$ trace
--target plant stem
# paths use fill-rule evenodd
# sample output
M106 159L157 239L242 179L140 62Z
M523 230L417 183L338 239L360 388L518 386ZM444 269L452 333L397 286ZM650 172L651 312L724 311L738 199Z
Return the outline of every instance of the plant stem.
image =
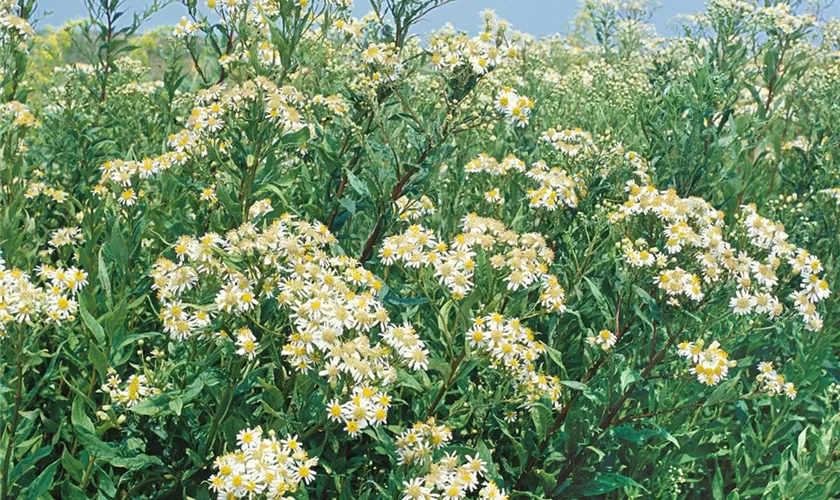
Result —
M443 398L446 392L450 386L461 363L465 357L466 353L466 349L464 349L456 359L451 363L451 371L449 376L444 384L438 392L427 412L427 419L431 418L436 408Z
M16 440L16 433L20 418L20 412L22 404L23 388L23 366L22 345L25 337L19 331L15 351L16 365L17 385L15 391L15 400L12 417L9 429L9 435L4 455L1 475L2 477L2 485L0 488L0 500L7 500L9 497L9 488L8 475L11 462L13 455L13 451Z

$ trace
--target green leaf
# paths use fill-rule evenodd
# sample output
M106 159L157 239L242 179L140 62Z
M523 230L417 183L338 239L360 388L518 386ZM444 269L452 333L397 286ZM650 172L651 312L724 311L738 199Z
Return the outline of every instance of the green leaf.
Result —
M592 496L603 495L620 488L629 486L634 487L647 491L642 485L630 478L616 473L605 473L598 476L585 487L581 493L585 496Z
M671 434L667 430L660 426L655 424L652 424L654 428L658 431L660 435L673 444L680 450L680 444L678 440Z
M368 189L367 185L348 169L345 170L349 182L354 191L355 191L360 195L366 198L370 198L370 192Z
M108 359L99 347L93 343L89 343L88 359L103 378L106 376L109 365Z
M84 324L92 333L94 337L99 344L104 346L106 343L106 336L104 330L97 320L90 314L83 301L80 304L79 311Z
M123 456L120 449L113 444L104 442L93 433L81 427L76 427L75 430L78 441L91 456L104 461L114 466L136 471L152 465L163 466L162 462L158 457L141 454L129 457Z
M575 381L562 380L559 382L563 385L575 390L578 390L586 392L589 390L587 385L583 383Z
M126 270L128 263L128 258L129 254L127 245L121 231L120 226L117 221L115 221L112 230L110 240L110 247L111 253L116 262L120 265L121 269Z
M620 380L621 390L623 391L633 383L642 379L641 375L636 371L629 367L626 367L622 372L620 376Z
M105 460L118 457L118 453L116 448L109 444L104 442L91 431L83 427L78 426L74 426L74 428L78 442L94 457Z
M35 451L35 452L19 461L9 473L9 482L13 483L22 476L36 463L43 458L50 455L54 446L47 445Z
M82 481L84 473L84 466L81 461L70 455L69 451L65 448L62 453L61 462L62 467L77 483Z
M715 474L712 483L712 497L716 500L724 500L724 486L722 473L720 467L716 462L715 470Z
M308 127L304 127L297 131L283 135L280 142L284 146L299 146L306 143L309 138L310 133Z
M386 296L385 301L387 303L401 305L421 305L429 302L429 299L422 297L400 297L392 293Z
M499 428L511 441L518 456L520 472L523 470L527 462L529 454L521 443L517 439L513 437L504 425ZM503 422L500 419L499 422Z
M134 471L140 470L152 465L163 466L162 461L157 457L144 454L139 454L132 457L116 457L106 460L107 462L116 467L120 467Z
M415 391L418 393L423 393L424 389L416 379L411 374L399 369L395 383L396 387L406 387Z
M562 357L562 353L556 349L549 346L545 346L548 357L559 367L563 367Z
M535 430L539 438L542 439L546 436L547 431L551 424L551 410L545 407L544 405L538 403L531 406L531 417L534 424Z
M59 460L56 460L45 469L23 490L20 498L24 500L37 499L46 494L51 489L56 471L59 464Z
M106 302L110 310L113 307L112 287L107 265L104 259L104 247L101 247L98 253L98 264L97 275L101 286L106 295Z
M343 198L339 200L340 205L353 215L355 215L357 210L356 203L354 200L347 198Z
M180 415L181 410L185 404L189 403L197 397L201 392L204 386L204 381L200 378L196 378L187 388L182 391L177 391L165 392L159 395L148 398L130 408L132 412L140 415L155 416L165 415L173 413Z
M169 402L168 407L175 415L180 416L183 408L184 402L182 398L178 397Z
M638 444L643 442L657 433L655 431L648 429L637 429L629 424L623 424L614 428L613 432L616 437L625 441Z
M220 185L216 192L219 200L225 208L228 214L234 217L238 221L241 216L238 202L233 200L230 188Z
M599 310L604 317L608 320L613 320L613 314L611 311L611 306L607 298L603 294L600 288L588 277L583 277L596 301Z
M723 382L713 391L706 401L706 405L714 405L731 397L735 392L735 387L739 382L738 376Z
M556 474L552 474L541 469L538 469L536 472L542 482L544 491L554 491L557 485L557 481ZM534 496L534 498L542 498L544 497Z
M75 500L87 500L88 495L84 492L78 487L67 481L65 481L62 486L61 497L62 499ZM81 477L79 477L77 481L81 481ZM63 462L61 466L64 466Z
M86 430L92 433L96 430L93 423L86 413L85 408L85 402L78 394L73 401L71 409L71 422L74 427L78 427Z

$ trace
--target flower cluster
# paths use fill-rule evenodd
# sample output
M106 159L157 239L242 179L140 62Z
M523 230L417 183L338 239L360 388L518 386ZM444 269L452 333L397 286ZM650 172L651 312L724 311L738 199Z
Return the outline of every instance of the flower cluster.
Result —
M274 431L269 431L266 436L260 427L240 431L237 438L239 449L216 458L214 462L215 473L209 478L211 489L219 494L219 498L291 498L291 494L313 481L316 475L315 468L318 464L318 458L309 456L296 436L287 435L285 439L277 440Z
M524 173L530 179L539 183L539 188L526 190L526 196L531 208L542 208L552 211L563 205L573 208L577 208L579 197L585 195L586 191L585 183L579 174L571 175L565 170L559 167L549 168L546 162L542 160L535 162L526 173L526 163L511 153L501 160L497 160L485 153L481 153L465 165L465 171L468 175L482 173L486 173L493 177L506 175L510 173ZM485 193L485 199L491 203L503 203L499 189L493 188Z
M701 280L697 275L686 271L679 267L662 270L654 279L654 283L670 297L675 298L678 296L683 295L695 301L703 300L704 294L701 288Z
M509 22L498 19L492 11L485 12L483 30L478 36L471 39L461 32L456 32L448 27L433 33L427 49L431 56L432 65L439 71L453 72L461 67L468 67L473 74L482 75L497 67L509 65L518 59L520 52L520 35L516 32L509 33Z
M280 6L277 2L270 0L257 0L252 2L241 0L227 0L223 1L213 0L207 0L206 5L211 9L223 20L227 23L234 24L245 21L261 32L268 32L267 23L278 18L280 14ZM301 10L298 14L304 16L309 15L305 10L314 3L309 0L299 0L288 4ZM324 1L325 4L342 2Z
M216 0L208 0L207 5L224 23L238 26L249 25L252 29L250 43L230 47L219 57L218 61L221 66L227 68L234 63L257 62L268 68L282 66L280 51L275 48L277 44L276 39L272 39L270 26L279 20L281 12L279 3L272 0L259 0L251 2L238 0L228 0L220 2ZM176 38L186 38L192 35L205 23L212 24L213 21L204 16L203 22L197 23L182 20L181 24L176 26L172 36ZM298 9L297 15L305 17L311 15L311 9L306 8L313 3L308 0L303 0L298 2L290 2L287 7Z
M399 261L410 268L433 267L440 283L448 288L453 297L464 298L474 286L477 250L483 249L492 268L497 271L505 271L504 283L510 292L529 287L539 281L543 292L540 298L540 304L551 312L563 312L565 308L565 291L556 278L548 273L549 266L554 259L554 253L548 246L543 236L536 233L519 234L509 229L500 221L471 214L462 219L463 232L455 237L450 246L438 240L434 233L420 225L412 225L404 233L386 238L380 250L380 261L387 266Z
M618 342L618 338L612 331L603 328L596 336L587 337L587 344L594 346L600 346L605 351L609 350Z
M481 153L466 164L464 168L467 174L487 173L492 176L498 176L505 175L512 171L517 172L525 172L526 168L525 162L517 157L513 154L509 154L500 161L485 153Z
M754 13L756 21L770 30L775 30L785 34L790 34L798 30L812 26L816 21L816 17L810 14L797 14L793 13L790 5L785 2L780 2L774 5L759 8Z
M749 247L738 250L728 239L723 214L701 198L680 198L674 190L660 191L646 182L649 178L644 173L642 185L631 180L627 182L628 199L610 218L614 222L650 214L655 216L654 221L663 225L662 234L665 257L659 246L649 245L643 237L623 245L626 262L635 267L660 267L653 282L670 297L672 303L679 304L677 298L683 295L695 301L701 301L705 294L703 287L734 280L735 290L730 299L730 306L736 315L755 313L764 314L771 320L780 316L785 309L779 298L780 288L784 282L782 264L787 263L792 274L801 277L800 289L790 295L807 329L818 332L822 327L822 319L815 305L830 295L828 282L821 278L822 264L816 257L790 243L784 226L759 215L751 205L741 207L744 214L740 227L745 231ZM692 256L677 266L667 268L687 249Z
M401 220L415 220L420 218L425 215L433 215L437 210L432 200L427 195L423 195L417 200L413 200L406 196L399 197L394 203L394 211Z
M656 247L649 247L645 238L640 238L633 242L628 238L624 238L620 244L625 261L631 266L637 268L654 266L663 267L667 266L667 256Z
M469 493L478 490L478 500L508 500L508 495L492 481L485 480L480 490L479 485L483 475L487 473L486 463L477 456L473 457L467 456L461 458L455 453L447 453L439 460L431 464L429 472L422 477L411 479L403 483L403 500L427 500L432 499L459 500L467 497Z
M417 224L410 226L403 234L391 236L385 239L379 251L380 261L385 265L390 265L398 261L403 262L408 268L420 268L438 260L442 252L446 252L448 247L444 242L438 242L435 233L421 225ZM466 290L468 277L464 271L451 277L452 284L460 284ZM459 267L474 267L474 263ZM469 258L461 257L465 264Z
M696 375L698 381L707 385L715 385L722 381L728 374L730 368L736 366L737 362L728 359L728 353L721 349L717 341L712 342L708 347L704 349L705 343L703 339L699 339L695 342L683 341L678 346L678 354L682 357L686 358L695 365L689 370L691 374Z
M359 39L363 37L363 33L367 25L364 21L356 18L350 18L346 19L338 18L333 20L332 24L329 26L328 33L334 37L341 39Z
M250 104L261 104L264 118L279 129L274 140L279 142L282 135L298 131L306 125L297 107L304 104L303 96L291 86L279 87L266 78L259 77L230 89L221 84L199 92L196 105L191 112L184 129L168 136L168 144L172 150L155 157L147 157L137 161L129 160L108 160L101 166L102 176L99 184L94 187L94 194L103 195L109 192L106 184L110 182L120 205L131 206L138 202L139 183L175 166L185 165L191 158L207 157L212 150L221 155L226 154L226 144L220 138L227 122L245 119L251 108Z
M615 163L618 166L626 166L630 168L632 173L644 183L650 184L650 174L652 169L647 159L633 150L627 150L620 142L616 142L609 150L609 154L607 158L612 160L611 163ZM609 167L603 174L605 176L610 171Z
M142 374L134 374L124 381L121 378L113 369L109 369L109 376L106 383L101 386L100 390L104 393L108 395L111 401L129 408L143 401L151 396L159 394L163 391L159 388L153 387L149 387L147 377Z
M541 133L540 140L551 145L554 150L570 158L573 158L581 154L585 154L591 152L595 146L590 133L584 131L579 128L558 130L553 127Z
M27 20L17 15L20 13L20 7L15 0L0 0L0 43L5 45L8 39L15 36L26 39L34 36L35 32Z
M24 193L24 197L28 199L32 199L42 195L47 196L57 203L63 203L68 199L69 195L66 191L51 187L42 182L34 181L29 183L25 192Z
M361 53L362 66L367 71L363 74L369 86L375 87L384 83L396 81L402 71L403 65L401 58L401 54L393 43L380 43L369 44Z
M6 336L7 324L36 324L43 323L59 325L66 321L74 321L78 309L77 292L87 284L88 275L84 270L74 267L67 268L50 266L45 264L38 267L37 273L41 280L45 282L43 286L39 286L32 282L28 274L17 268L6 268L5 262L0 257L0 337Z
M355 436L369 426L378 426L386 421L391 402L391 396L384 392L371 386L366 385L361 387L355 387L349 400L342 405L338 399L334 399L327 405L327 415L330 420L345 423L344 430L351 436ZM341 371L337 365L328 365L320 374L328 376L332 374L336 375Z
M273 211L273 207L270 199L266 198L266 199L259 200L254 202L248 211L249 217L252 220L256 219L261 216L265 215Z
M497 95L495 101L496 108L506 119L507 123L520 127L525 127L528 123L531 112L535 104L533 100L525 96L519 94L516 90L506 87L501 90Z
M435 418L430 418L427 422L416 422L412 427L402 432L396 439L397 452L400 458L400 464L424 463L432 457L432 453L448 444L452 437L451 429L444 425L436 425Z
M55 248L58 248L75 244L83 240L83 235L79 227L67 227L58 229L53 232L49 241L49 245Z
M503 197L499 188L492 188L484 193L484 198L488 203L495 204L503 205L506 199Z
M337 116L343 116L347 113L349 106L344 97L337 94L326 96L319 94L317 94L311 98L311 104L318 106L322 106L332 113Z
M293 328L281 353L296 371L304 373L314 369L340 391L345 391L347 404L342 406L336 401L328 410L329 417L344 422L352 435L369 425L377 425L385 421L391 398L383 390L396 379L398 366L421 371L428 366L429 352L412 325L392 325L387 312L376 296L382 284L352 258L328 256L326 249L335 239L323 224L312 224L284 215L261 230L249 222L223 236L211 232L199 238L180 237L174 248L178 263L162 258L154 265L152 274L162 307L160 315L166 332L178 339L189 338L212 327L215 317L222 323L234 324L271 299L288 311ZM250 328L237 328L234 336L238 354L249 359L257 358L260 343ZM196 288L214 294L210 302L195 293ZM245 262L247 267L238 269L227 263L226 259ZM381 342L373 342L373 329L380 329Z
M758 88L758 101L748 89L743 89L740 93L737 101L735 105L735 109L734 113L737 115L756 115L762 107L762 103L767 102L769 95L769 91L766 87Z
M42 124L29 109L26 105L17 101L9 101L11 102L0 103L0 118L5 119L11 118L11 123L13 127L28 128L37 128Z
M244 357L252 361L256 356L259 348L259 344L251 329L246 327L238 328L234 333L235 335L236 354ZM203 318L206 322L210 317L201 318L201 311L196 311L200 322Z
M762 390L774 396L784 394L792 400L796 398L797 392L794 384L786 381L785 377L777 372L772 362L763 361L758 364L758 374L756 378L760 385Z
M788 236L782 225L759 215L753 206L743 206L746 216L742 222L752 245L760 249L768 251L769 255L763 261L756 259L749 262L749 267L758 286L769 288L774 286L779 282L778 271L782 259L786 259L791 268L792 273L798 274L800 278L800 289L790 295L796 308L809 330L819 331L824 323L816 307L817 303L827 298L830 294L828 282L819 276L823 269L821 261L806 250L795 246L787 241ZM741 303L733 306L737 314L739 305L742 311L753 309L759 312L770 307L778 308L778 300L764 292L748 295L746 291L739 296Z
M202 25L199 23L194 23L190 21L185 17L182 17L178 24L177 23L173 31L173 36L179 39L188 38L194 35Z
M820 192L836 200L838 206L840 206L840 187L835 187L833 188L829 188L821 190Z
M470 347L489 359L493 368L510 376L515 386L526 398L526 406L544 398L549 399L557 410L561 407L561 390L559 378L546 375L537 371L536 365L546 348L544 344L536 339L532 330L522 325L518 318L506 318L497 312L484 317L476 318L467 334Z
M526 193L531 208L541 208L551 211L557 210L558 206L564 205L570 208L577 208L580 196L586 195L586 186L582 178L578 175L571 175L564 169L557 167L549 168L545 161L541 160L533 164L532 169L528 171L526 175L540 184L538 189L529 189Z
M805 153L809 152L812 148L812 144L808 140L808 139L802 136L799 136L792 140L785 141L781 146L781 151L789 151L797 149Z

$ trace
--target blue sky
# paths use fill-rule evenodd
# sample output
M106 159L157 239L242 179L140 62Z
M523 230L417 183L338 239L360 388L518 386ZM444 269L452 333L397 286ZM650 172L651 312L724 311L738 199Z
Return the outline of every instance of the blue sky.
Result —
M450 21L456 28L474 32L479 24L479 11L490 8L496 11L499 16L511 22L515 28L536 36L546 35L562 31L573 17L578 5L578 0L458 0L431 13L417 29L423 33L437 28ZM84 0L38 0L38 11L45 16L39 25L60 25L67 19L85 16ZM659 0L661 7L657 12L653 20L658 32L665 35L672 34L667 21L679 14L687 14L697 12L703 8L704 0ZM167 7L157 14L149 23L149 27L176 23L185 11L183 5L175 4ZM368 0L355 0L354 15L361 16L370 10ZM147 0L127 0L126 5L130 8L141 8L147 4Z

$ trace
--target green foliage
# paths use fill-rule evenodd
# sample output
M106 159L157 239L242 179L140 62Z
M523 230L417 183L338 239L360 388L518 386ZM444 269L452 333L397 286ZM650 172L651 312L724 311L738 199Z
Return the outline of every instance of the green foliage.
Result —
M215 498L220 489L245 498L248 484L294 498L480 498L834 498L840 495L840 372L836 288L840 250L839 22L816 19L791 7L719 1L681 25L684 36L659 40L646 23L654 11L649 3L583 2L574 37L533 40L486 12L477 38L448 29L417 35L419 21L447 0L373 0L371 16L353 20L344 0L209 1L210 17L192 0L183 0L184 19L172 29L139 32L158 2L129 19L120 0L86 0L89 18L38 34L29 26L35 2L0 2L0 460L0 498ZM424 481L439 470L452 470L439 481Z

